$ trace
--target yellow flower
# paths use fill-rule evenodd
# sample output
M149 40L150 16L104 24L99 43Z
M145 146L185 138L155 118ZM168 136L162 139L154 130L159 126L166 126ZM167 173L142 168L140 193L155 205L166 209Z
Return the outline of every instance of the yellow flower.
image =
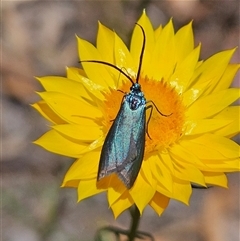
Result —
M154 107L148 126L148 132L151 139L146 135L144 160L136 180L132 188L128 189L115 173L97 181L97 175L100 156L103 143L120 107L125 92L129 92L131 85L130 81L115 69L103 64L91 63L82 63L84 70L77 68L67 68L67 78L53 76L38 78L46 91L38 94L43 99L33 105L41 114L53 124L52 129L39 138L35 143L52 152L71 157L77 158L66 174L62 187L76 187L79 201L99 193L106 191L109 205L116 217L135 203L141 213L148 204L160 215L168 205L170 198L175 199L187 204L192 191L191 184L194 183L202 186L213 185L227 187L227 180L225 172L240 171L239 145L233 141L229 139L239 133L239 106L229 106L239 98L239 89L229 87L240 65L229 63L235 49L224 51L216 54L204 61L199 61L200 45L194 48L194 42L191 23L183 27L175 34L172 20L165 26L154 30L145 12L138 22L144 29L146 36L146 44L139 81L146 99L152 101L162 113L171 115L167 117L161 116ZM96 48L85 40L78 38L78 43L80 60L95 60L108 62L121 69L135 81L139 63L139 58L143 42L143 36L139 26L135 26L132 37L130 51L116 33L99 23ZM151 111L146 110L148 119Z

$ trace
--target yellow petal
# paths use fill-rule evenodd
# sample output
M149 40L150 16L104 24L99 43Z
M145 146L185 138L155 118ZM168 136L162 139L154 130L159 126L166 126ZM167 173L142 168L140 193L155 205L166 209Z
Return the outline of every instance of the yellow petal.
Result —
M194 46L194 40L192 28L192 20L190 23L179 29L175 36L175 42L177 43L176 54L177 61L180 62L193 50Z
M207 172L203 172L203 173L205 177L205 181L207 184L211 184L223 187L227 187L227 183L228 183L226 175L223 173L217 173Z
M173 197L173 193L166 189L165 188L161 183L157 183L156 190L158 192L169 198L172 198Z
M231 123L224 127L215 131L214 130L214 134L222 136L225 136L230 138L238 134L239 134L240 130L239 120L240 112L240 106L231 106L229 107L228 107L219 113L215 116L212 118L219 120L223 119L224 120L231 120Z
M93 141L97 139L101 136L103 135L101 128L96 124L93 120L85 118L86 122L87 122L90 124L88 125L82 123L81 125L72 124L56 125L52 127L54 129L62 134L72 138L75 139L83 141Z
M70 95L76 98L85 97L83 98L91 99L83 85L77 81L71 80L67 78L56 76L49 76L45 77L37 78L40 82L46 91L60 92L61 93Z
M199 168L205 166L202 162L195 154L195 153L187 148L185 148L187 140L186 142L182 141L178 144L176 144L172 146L169 150L169 151L173 157L174 156L181 160L184 164L184 162L191 164L195 164L194 165Z
M130 77L136 77L136 74L138 65L136 66L134 66L133 62L132 57L128 49L124 43L119 36L115 33L114 36L114 57L116 66L117 66L125 72ZM119 73L118 76L119 76L116 83L116 87L121 86L123 82L123 80L128 81L130 81L126 79L126 77Z
M216 159L223 160L229 158L237 158L239 155L239 146L235 142L224 137L218 136L211 134L205 134L198 137L191 139L185 139L184 141L184 137L179 144L186 149L190 152L191 152L199 158L208 160L211 159L218 160Z
M67 122L62 119L49 107L45 101L42 100L32 105L31 106L37 110L43 117L49 121L54 124L64 124Z
M200 50L200 45L192 51L187 57L180 62L178 62L175 70L170 79L171 86L175 87L177 92L180 93L184 93L190 84L191 82L191 78L193 75L199 58Z
M155 193L156 189L149 185L143 178L140 172L133 186L129 191L130 194L135 203L139 210L142 215L143 210L153 197ZM145 193L144 194L144 195L141 194Z
M158 215L160 216L167 207L169 203L170 199L167 197L158 192L156 192L150 203L149 203L151 207L155 210Z
M121 181L113 183L116 185L111 185L108 189L108 198L109 206L111 207L113 203L114 203L122 196L124 192L128 191L124 185Z
M107 196L110 197L109 204L112 204L112 199L114 199L117 194L115 193L119 190L120 190L123 185L123 184L119 178L116 173L113 173L101 179L97 182L97 187L100 189L108 189L114 188L116 190L114 194L114 196ZM126 190L126 186L125 189L123 190ZM112 193L107 194L109 195Z
M156 40L157 39L158 39L161 33L162 29L162 25L159 25L155 31L154 32L155 42Z
M191 183L186 181L178 179L175 176L173 184L173 198L182 202L187 205L189 204L189 199L191 195L192 191L192 189L190 184Z
M77 188L79 184L80 180L72 180L62 183L61 187L70 187Z
M153 178L151 168L151 166L148 160L147 158L147 160L143 160L141 168L142 173L143 177L147 183L148 182L151 186L154 186Z
M83 69L78 68L74 67L66 67L66 70L67 78L78 82L82 84L83 81L82 81L81 77L83 77L87 78L87 76ZM95 89L100 89L104 90L105 89L101 86L96 84L92 86L95 87L99 87L97 88Z
M233 172L240 171L240 159L238 158L236 159L229 159L224 161L222 160L204 160L206 167L202 169L203 171L212 172Z
M72 68L67 68L67 77L78 82L85 87L85 90L88 95L89 95L89 91L92 95L90 96L94 96L93 101L96 98L100 100L104 100L104 97L102 93L105 89L103 86L99 85L86 77L84 72L82 69L76 68L70 67Z
M212 134L204 134L206 135L202 135L197 138L193 139L192 141L201 145L204 145L209 146L218 151L226 158L236 158L240 156L240 150L239 145L235 142L227 138L219 136Z
M216 160L218 159L220 160L225 159L218 151L214 150L213 150L211 146L203 145L196 143L191 140L181 140L181 141L180 145L184 148L190 153L192 153L200 159L212 159Z
M156 41L154 50L152 52L152 56L151 61L149 64L149 68L146 74L151 78L152 77L157 80L161 80L163 78L164 80L168 80L170 76L173 72L176 66L176 57L174 35L174 30L172 20L170 20L168 24L163 28L159 37Z
M142 70L147 70L146 66L148 66L154 44L154 33L152 25L149 19L144 11L141 17L138 21L138 24L142 26L144 30L146 37L146 44L144 53L144 57L142 61ZM134 66L138 67L139 66L140 54L142 49L143 41L143 35L141 30L139 26L135 26L132 36L130 48L130 52L132 56ZM143 73L146 74L148 73Z
M102 148L102 147L105 137L104 138L103 136L99 138L94 141L89 145L87 147L82 153L83 153L97 149Z
M46 101L46 102L54 112L56 112L61 118L67 122L81 124L81 118L78 117L93 118L100 118L102 115L101 111L97 108L80 99L77 99L64 94L59 93L55 92L41 92L43 93L38 93L42 99Z
M206 95L210 93L215 92L215 87L218 83L225 71L232 56L236 49L233 49L229 50L223 51L214 55L205 61L203 63L196 71L195 74L198 77L201 72L200 78L196 79L198 83L204 82L207 80L211 80L211 87L206 90L205 93Z
M158 155L152 155L147 159L147 163L148 161L151 168L152 174L154 178L157 182L160 185L169 192L168 193L169 196L169 193L172 193L172 176L168 168L167 169L166 161L167 163L166 157L167 155L162 154L161 157L163 160L163 161L160 159ZM163 193L166 194L167 194L167 193Z
M202 119L198 120L192 120L186 121L185 126L186 124L185 135L194 135L206 133L212 132L225 127L233 122L233 120L211 119Z
M185 163L180 160L176 157L173 158L175 162L174 165L175 171L174 175L179 179L183 180L188 181L199 184L199 185L206 186L204 179L204 177L201 171L193 165Z
M96 179L91 179L89 180L82 180L79 182L78 191L78 202L79 202L84 199L95 195L100 193L106 190L101 189L97 189L96 184Z
M206 118L210 117L226 108L236 100L238 99L240 95L240 91L236 88L231 88L233 89L229 89L218 92L201 98L194 102L189 108L187 112L187 116L192 119L197 119Z
M234 79L235 76L237 72L240 68L240 64L229 64L225 70L225 73L224 71L223 75L217 85L214 89L215 92L225 89L229 88Z
M82 63L82 65L89 79L90 79L97 84L103 86L107 90L109 86L113 87L115 86L115 82L112 78L105 65L97 63ZM86 41L78 37L77 36L78 44L78 48L79 56L81 61L88 60L102 60L100 53L98 51L93 45Z
M173 165L172 160L168 152L169 151L163 151L165 152L159 151L158 154L159 159L160 157L160 162L164 163L164 164L171 174L173 174L174 170L174 169Z
M134 202L131 197L129 193L129 192L125 191L127 192L124 192L122 196L113 204L112 203L111 208L114 214L115 219L116 218L124 211L130 207L134 204Z
M193 86L192 86L187 90L183 94L183 104L187 107L191 106L192 104L193 103L203 95L205 90L210 86L211 86L211 82L209 79L208 81L201 83L197 83ZM192 81L191 79L190 82Z
M227 162L229 165L229 172L231 172L240 171L240 158L239 158L232 160L228 160Z
M98 21L98 25L97 44L97 48L102 57L104 61L111 63L114 63L113 53L114 45L114 32L99 22Z
M98 165L100 156L100 152L98 151L95 151L87 153L80 158L75 161L68 170L64 178L63 183L70 182L68 181L75 180L93 179L95 178L96 180L97 175Z
M51 152L66 156L72 157L76 157L76 158L80 157L81 152L86 148L89 144L78 142L80 143L75 143L65 138L60 134L54 130L51 130L46 133L37 140L33 142Z

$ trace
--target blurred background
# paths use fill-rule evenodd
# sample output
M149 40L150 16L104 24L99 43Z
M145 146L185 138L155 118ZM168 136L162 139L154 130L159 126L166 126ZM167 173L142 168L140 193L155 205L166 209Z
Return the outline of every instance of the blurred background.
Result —
M2 241L89 241L94 240L94 235L98 228L110 224L123 228L129 228L130 217L128 212L123 213L116 221L108 207L105 193L85 200L78 204L76 190L60 188L63 176L74 160L61 156L52 154L30 143L48 130L48 123L29 105L39 99L34 91L42 91L41 87L33 76L57 75L65 76L65 66L78 66L77 46L75 34L95 44L97 32L98 20L111 29L115 30L128 45L134 24L140 17L144 7L155 28L160 24L165 25L172 16L176 30L193 19L193 26L195 35L196 45L201 41L202 45L201 58L205 59L218 51L233 48L239 45L240 28L240 0L211 1L207 0L171 1L153 1L149 0L133 1L126 0L122 1L42 1L31 0L27 1L1 1L1 78L2 82L1 95L1 196L1 225L0 236ZM189 207L173 200L162 216L158 217L150 207L146 209L141 220L140 229L152 233L157 241L238 241L240 227L239 223L240 211L239 205L240 181L239 174L230 174L229 179L229 189L211 188L207 190L194 190ZM239 48L233 57L232 63L240 62ZM239 74L235 77L234 86L239 86Z

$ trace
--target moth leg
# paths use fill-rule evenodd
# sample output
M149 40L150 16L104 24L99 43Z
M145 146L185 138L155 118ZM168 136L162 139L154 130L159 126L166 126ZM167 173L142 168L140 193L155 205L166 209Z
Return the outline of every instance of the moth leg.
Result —
M151 102L154 106L160 115L165 116L163 117L168 117L172 115L173 113L166 115L168 114L163 114L157 107L153 101L150 100L146 102L149 103Z
M148 129L148 125L152 115L153 107L154 106L150 105L146 107L146 110L151 108L149 117L146 124L146 132L149 138L149 139L153 140L152 139L149 134Z
M121 93L125 94L127 93L119 89L117 91L121 92Z

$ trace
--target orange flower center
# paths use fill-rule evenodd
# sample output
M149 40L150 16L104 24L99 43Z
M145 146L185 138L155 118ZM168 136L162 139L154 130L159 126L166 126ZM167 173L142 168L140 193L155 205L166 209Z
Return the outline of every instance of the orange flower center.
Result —
M185 108L183 105L181 96L168 84L162 80L158 81L146 78L140 78L139 83L147 101L151 101L155 104L160 112L165 115L170 115L166 117L161 115L154 106L151 102L147 103L146 106L152 105L153 109L152 114L150 117L151 109L146 109L146 122L150 118L148 125L146 129L150 137L150 139L146 134L145 149L145 153L149 153L155 150L162 150L168 147L172 144L179 140L182 135L183 128L185 117ZM126 82L118 89L122 91L112 90L105 94L104 110L105 118L102 124L106 127L106 131L108 131L114 120L120 108L121 102L122 104L123 94L121 91L128 93L132 83Z

